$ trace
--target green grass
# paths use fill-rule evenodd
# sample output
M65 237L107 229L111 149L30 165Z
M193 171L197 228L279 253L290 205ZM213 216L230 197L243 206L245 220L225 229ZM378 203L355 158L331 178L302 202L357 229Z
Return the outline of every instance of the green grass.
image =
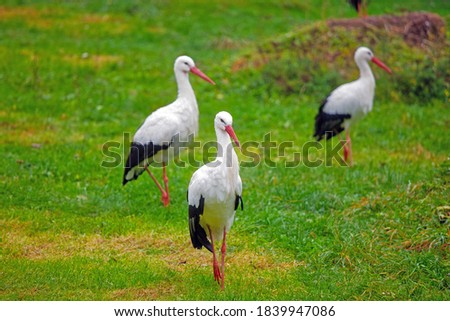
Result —
M406 47L398 38L392 44L398 55L384 43L381 58L394 65L393 78L376 70L379 85L373 111L352 130L355 167L330 166L285 168L284 163L311 138L314 117L321 99L338 83L348 81L353 75L333 72L332 77L313 79L324 92L294 90L302 84L288 73L294 55L284 48L285 59L260 68L232 72L233 64L274 40L282 42L287 33L330 18L355 17L355 13L342 1L249 1L220 2L188 0L179 5L164 1L105 2L101 1L62 2L50 5L45 1L4 1L0 9L0 151L0 203L0 300L450 300L449 225L449 198L448 79L439 79L444 87L430 102L395 92L400 80L407 84L414 79L408 58L426 59L428 53ZM275 166L242 167L245 210L239 212L228 239L226 289L221 291L213 279L210 252L192 249L189 238L185 192L194 167L169 167L171 206L163 209L156 189L146 176L122 188L123 167L101 168L103 143L123 140L123 133L133 133L148 113L176 98L172 61L180 54L190 54L202 70L218 83L215 87L191 76L200 107L200 142L214 140L213 117L219 110L228 110L234 117L234 127L240 140L261 142L267 132L275 142L293 141L285 156L274 153ZM447 1L371 1L369 8L371 14L426 10L437 13L449 21L450 9ZM277 86L268 88L273 77L282 76L295 85L293 93ZM448 71L448 53L433 60L433 65ZM318 64L323 76L333 66ZM355 40L349 39L342 48L347 51ZM297 63L294 68L302 69L308 64ZM323 150L313 154L323 158Z

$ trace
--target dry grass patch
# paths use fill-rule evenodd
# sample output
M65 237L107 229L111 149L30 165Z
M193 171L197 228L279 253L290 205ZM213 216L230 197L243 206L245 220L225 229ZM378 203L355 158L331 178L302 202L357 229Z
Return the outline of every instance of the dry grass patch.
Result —
M162 35L167 33L167 29L163 27L159 26L151 26L145 29L152 34L158 34Z
M75 15L71 14L68 18L68 14L61 10L49 9L48 8L38 9L31 7L24 7L0 7L0 21L17 20L21 20L29 27L44 30L49 30L55 27L69 31L74 34L81 35L86 29L95 28L101 28L111 35L120 35L130 31L130 26L120 17L108 14L79 14Z
M109 34L115 35L119 35L127 32L130 30L130 26L120 17L108 14L102 15L90 14L86 14L79 17L72 22L78 23L78 20L81 24L88 25L94 27L100 27L105 28Z
M406 150L391 150L388 157L400 163L406 163L408 162L417 163L424 160L438 164L443 163L447 157L443 155L437 155L428 150L427 150L422 144L418 143L410 147Z
M19 18L24 19L31 20L41 16L42 12L42 11L35 9L31 7L8 7L0 6L0 20L4 20L15 19Z
M21 7L0 7L0 20L6 21L11 20L22 20L28 27L32 28L43 29L47 30L53 28L55 24L55 20L56 16L59 16L63 13L59 10L51 9L38 9L31 7L27 7L23 6Z
M105 260L148 260L150 264L155 264L179 273L188 273L199 268L208 270L212 262L212 254L206 250L197 250L191 247L189 235L173 231L166 233L167 237L156 231L150 231L144 235L140 234L131 234L108 237L98 234L78 235L66 230L60 233L38 232L31 232L32 223L15 220L2 220L0 230L3 236L2 246L5 253L12 257L39 261L43 260L66 259L72 257L93 257ZM272 252L264 248L253 249L249 248L234 248L227 253L226 260L226 268L232 271L244 270L249 271L268 271L285 272L303 266L305 262L299 262L285 253Z
M56 133L54 126L49 124L33 124L21 122L14 122L2 121L0 124L0 132L2 133L0 141L0 144L5 144L29 146L29 147L38 148L43 144L47 144L52 143L55 139Z
M12 106L6 111L0 112L0 144L5 145L25 146L36 149L44 148L47 145L61 144L69 142L73 143L78 142L83 142L86 138L86 134L78 131L68 130L68 125L74 120L66 114L62 114L58 117L41 121L22 114L21 112L16 112L16 106ZM62 128L64 128L64 135L59 134Z
M152 301L159 300L165 297L171 297L175 296L178 292L177 287L173 282L167 281L158 283L158 285L150 287L144 288L127 288L113 291L109 294L110 300L143 300Z
M123 64L123 57L114 55L103 55L95 54L97 55L92 55L88 53L84 53L80 55L66 55L62 57L62 60L70 64L78 66L87 67L98 69L111 65L116 64Z
M22 222L15 220L1 221L3 240L3 249L7 251L15 258L24 258L34 260L65 259L76 256L96 257L107 260L113 257L117 259L124 257L131 259L141 259L147 256L146 251L149 249L170 248L172 241L167 239L157 239L151 231L148 235L123 235L112 237L105 237L98 234L82 235L78 235L68 231L57 233L38 232L32 233L30 229L31 224Z

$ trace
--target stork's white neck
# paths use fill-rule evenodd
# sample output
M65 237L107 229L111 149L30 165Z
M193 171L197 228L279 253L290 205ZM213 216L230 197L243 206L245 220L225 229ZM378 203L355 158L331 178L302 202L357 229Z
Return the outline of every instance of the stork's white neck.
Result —
M190 100L196 103L196 100L194 92L192 87L189 81L189 73L181 71L182 70L175 70L175 74L176 80L178 87L178 98L185 98Z
M364 60L360 61L356 61L357 66L358 65L360 72L360 79L368 80L369 81L375 86L375 79L373 75L372 71L369 65L368 61Z
M236 153L233 148L233 144L228 134L223 130L216 127L215 129L217 138L217 143L218 153L215 161L219 161L221 167L234 168L238 168L238 161Z

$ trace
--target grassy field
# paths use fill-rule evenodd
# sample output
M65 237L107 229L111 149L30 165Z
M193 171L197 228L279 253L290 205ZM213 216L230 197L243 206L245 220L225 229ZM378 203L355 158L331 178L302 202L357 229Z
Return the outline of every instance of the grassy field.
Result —
M401 74L414 86L421 78L410 70L420 61L429 60L436 72L450 69L447 53L442 57L410 48L396 39L391 50L388 43L376 43L378 56L395 70L392 77L374 68L379 86L373 111L352 130L355 167L329 166L308 167L302 164L288 169L285 165L312 137L314 117L320 102L336 84L348 81L357 73L339 74L329 65L318 65L333 73L333 78L314 79L320 90L301 92L299 79L291 91L266 85L291 67L289 59L258 68L233 69L238 60L251 56L257 47L283 38L288 33L331 18L352 18L357 14L343 1L202 1L78 1L49 4L45 1L5 1L0 6L0 186L0 300L450 300L449 221L450 142L449 137L448 75L441 79L432 76L432 84L443 84L431 99L406 96L396 90ZM157 190L146 176L122 188L123 165L112 168L102 167L102 146L109 141L123 142L151 111L172 101L177 96L172 68L175 57L186 53L218 84L214 87L194 77L190 77L200 106L200 142L214 140L213 116L222 109L234 115L234 128L241 142L261 142L268 132L276 143L293 142L285 155L275 151L271 156L272 166L263 155L258 166L243 166L240 173L243 180L245 211L239 211L228 239L226 288L223 292L213 280L210 252L194 250L190 243L187 218L186 189L195 167L169 166L171 206L163 209ZM424 10L440 14L448 23L450 15L449 1L407 0L403 1L370 1L369 13L375 15ZM352 48L352 38L342 48ZM351 54L346 58L353 69ZM313 155L323 157L323 150Z

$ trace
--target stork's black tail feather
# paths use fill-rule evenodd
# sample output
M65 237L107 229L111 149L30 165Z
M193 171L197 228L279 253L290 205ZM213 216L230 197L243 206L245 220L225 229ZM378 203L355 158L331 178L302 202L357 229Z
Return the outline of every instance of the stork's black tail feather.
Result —
M204 210L204 200L205 200L203 196L201 196L199 202L199 206L197 207L193 205L189 205L189 226L191 241L194 248L199 249L203 247L207 248L210 252L214 252L213 251L212 245L208 239L206 232L200 224L200 215L202 215Z
M141 165L145 160L151 157L161 150L167 149L171 145L155 145L151 142L144 144L132 142L130 148L130 152L124 167L123 184L124 185L130 181L138 178L138 176L146 169ZM132 175L129 173L132 172Z
M336 135L340 133L344 130L343 124L345 120L351 118L351 114L329 114L324 112L323 109L327 102L328 97L322 103L319 109L319 111L315 118L315 131L313 136L319 141L325 137L327 140Z
M240 195L236 195L235 202L234 210L236 211L239 206L240 203L241 206L241 210L243 210L244 209L243 200L241 196Z

